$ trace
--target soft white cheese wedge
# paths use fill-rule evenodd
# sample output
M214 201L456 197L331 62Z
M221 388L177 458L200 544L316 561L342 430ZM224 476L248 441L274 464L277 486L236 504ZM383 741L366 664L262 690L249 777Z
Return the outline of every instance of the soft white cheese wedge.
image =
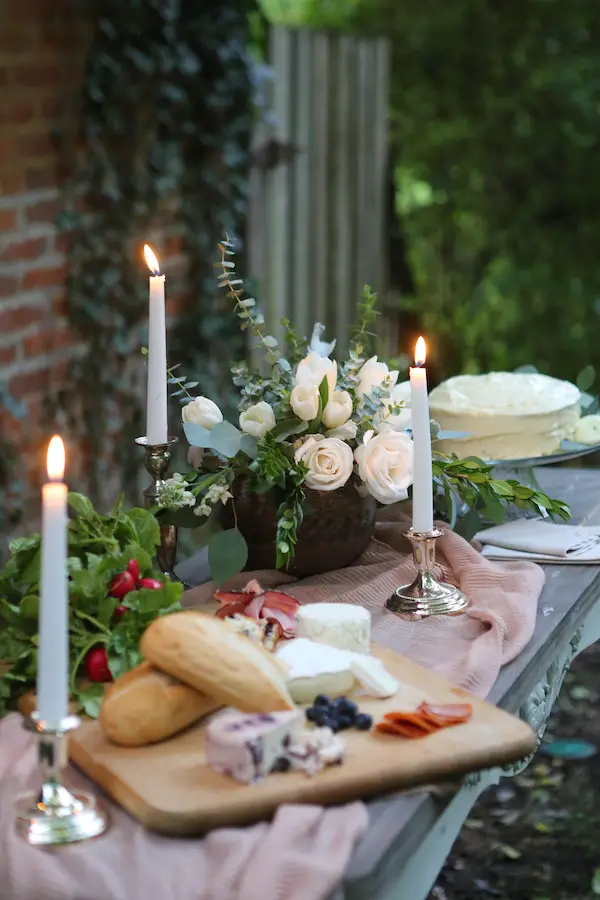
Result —
M366 654L370 652L371 615L365 608L353 604L337 603L316 603L302 606L296 612L296 638L305 638L340 649Z
M284 662L289 668L287 688L296 703L312 703L318 694L325 694L331 697L342 696L350 692L358 681L364 692L371 696L381 698L393 696L400 685L387 671L383 663L376 658L330 646L303 638L298 638L281 645L276 652L276 657Z
M351 670L365 692L370 696L383 699L394 696L399 688L399 683L387 670L382 662L374 657L355 654L351 664Z

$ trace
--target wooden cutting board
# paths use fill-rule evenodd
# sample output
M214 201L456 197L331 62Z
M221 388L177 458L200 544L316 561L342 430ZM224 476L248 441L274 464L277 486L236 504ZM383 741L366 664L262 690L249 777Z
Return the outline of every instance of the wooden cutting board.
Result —
M388 710L413 709L423 698L435 702L471 702L474 710L470 722L415 740L355 731L342 732L348 747L343 765L326 769L311 778L302 773L272 774L256 785L244 786L212 770L205 764L204 747L205 723L199 723L169 740L156 745L134 749L121 748L107 741L97 721L86 720L69 741L69 758L116 801L148 828L167 834L198 834L213 828L242 825L271 817L281 803L334 804L430 783L520 759L534 750L537 742L532 728L518 719L454 687L436 675L386 648L374 648L373 652L402 685L396 696L386 700L359 698L361 710L371 713L377 722Z

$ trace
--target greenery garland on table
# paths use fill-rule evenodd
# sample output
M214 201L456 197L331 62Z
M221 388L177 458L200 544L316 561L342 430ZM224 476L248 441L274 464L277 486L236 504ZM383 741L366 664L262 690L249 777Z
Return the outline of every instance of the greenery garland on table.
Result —
M229 333L227 315L217 300L209 266L214 234L226 227L240 228L245 216L249 141L252 124L253 64L248 48L248 13L255 7L251 0L208 1L183 5L177 0L132 0L119 4L97 0L86 5L94 30L84 75L80 120L71 141L65 132L61 143L64 162L76 170L65 191L65 209L58 222L70 239L68 266L69 319L87 352L73 360L70 383L53 401L67 414L69 431L95 450L89 458L89 491L97 496L106 457L113 456L122 467L125 484L138 466L138 457L131 453L131 440L142 432L140 396L126 364L140 341L137 324L145 319L147 296L140 273L140 250L151 229L166 229L181 237L186 255L185 295L191 299L170 330L170 345L187 364L194 366L206 390L224 399L224 387L218 358L228 358L242 347L239 335ZM214 349L211 357L199 351L208 345ZM107 446L116 430L113 447Z

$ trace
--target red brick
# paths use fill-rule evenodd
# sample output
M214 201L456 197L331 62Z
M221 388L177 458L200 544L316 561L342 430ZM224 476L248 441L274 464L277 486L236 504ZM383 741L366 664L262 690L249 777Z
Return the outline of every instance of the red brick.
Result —
M5 298L15 294L19 286L19 282L17 278L1 276L0 279L0 298Z
M47 354L70 345L73 341L70 332L67 328L60 328L39 332L26 338L23 345L26 358L36 357L42 355Z
M8 83L10 69L6 66L2 66L4 67L0 67L0 87L5 87Z
M45 222L53 222L61 210L63 205L59 197L54 199L43 201L27 207L26 212L26 218L28 223Z
M20 399L36 394L47 395L51 386L56 386L64 382L68 374L68 362L62 362L51 366L42 364L40 368L28 373L13 376L9 381L9 390L16 398Z
M56 65L43 65L36 63L32 65L25 65L14 68L12 79L15 84L28 87L36 87L54 85L58 82L58 69Z
M46 311L44 304L31 304L4 310L0 310L0 334L6 335L11 332L19 330L42 320Z
M15 155L15 142L9 138L0 140L0 164L4 164L14 159Z
M17 354L17 349L16 345L11 345L4 347L0 347L0 366L6 366L12 363L16 360Z
M19 155L23 157L39 157L52 156L54 153L54 146L51 137L48 133L40 133L42 134L27 135L18 139L17 146Z
M58 101L55 97L49 97L41 100L39 108L42 116L48 119L54 119L59 115L60 109L60 105Z
M0 52L3 56L10 56L30 50L34 43L34 35L32 31L27 32L23 25L19 28L8 29L3 26L0 30Z
M0 173L0 195L5 196L10 196L22 193L26 187L26 180L23 172L6 172L4 173Z
M7 262L19 260L29 260L36 259L43 255L47 247L47 239L41 237L22 240L18 240L7 245L0 253L0 261Z
M62 265L43 269L34 269L30 270L25 273L22 286L25 290L29 290L37 288L56 287L64 284L66 276L66 266Z
M61 254L66 255L70 249L71 238L69 234L64 233L56 236L54 243L54 247L55 251Z
M33 104L22 101L16 101L0 107L0 124L5 125L19 125L31 121L34 115L34 109Z
M52 308L54 316L63 317L68 317L69 311L70 310L69 301L67 295L63 294L54 298Z
M25 177L26 189L31 190L39 189L56 186L57 181L56 170L54 164L33 168L27 168Z
M13 209L4 209L0 211L0 231L5 230L16 230L17 226L17 211Z

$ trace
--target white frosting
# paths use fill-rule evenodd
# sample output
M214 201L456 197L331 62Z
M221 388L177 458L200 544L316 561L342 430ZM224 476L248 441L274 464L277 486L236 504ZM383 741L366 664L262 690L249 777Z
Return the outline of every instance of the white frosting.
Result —
M441 452L461 456L472 455L487 459L510 459L535 457L552 453L558 450L563 439L572 436L580 416L580 390L571 383L536 373L493 372L485 375L467 375L450 378L432 391L429 398L430 414L443 430L467 433L467 437L442 440L436 445Z
M317 603L299 607L296 616L296 638L305 638L340 649L368 654L370 650L370 634L371 620L370 613L362 607L351 604L335 603Z

